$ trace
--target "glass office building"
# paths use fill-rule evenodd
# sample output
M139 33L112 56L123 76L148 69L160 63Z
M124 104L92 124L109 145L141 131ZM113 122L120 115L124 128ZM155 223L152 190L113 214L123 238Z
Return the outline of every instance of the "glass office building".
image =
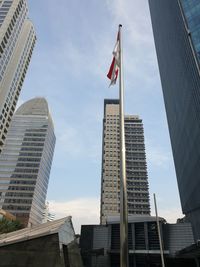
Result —
M20 106L14 115L9 129L5 144L0 155L0 208L10 212L26 225L35 225L42 222L44 210L51 166L54 151L55 141L54 128L51 116L49 112L47 101L43 98L35 98Z
M119 100L113 99L106 99L104 102L103 136L102 161L101 197L101 223L105 225L107 216L120 215L120 141L119 118ZM150 215L149 193L148 188L148 181L146 159L144 140L144 134L142 121L139 116L129 115L125 117L125 134L126 156L127 191L127 196L128 214Z
M191 34L193 43L194 43L195 51L197 53L199 61L200 59L200 18L199 20L200 12L200 2L197 0L183 0L181 1L183 12L184 10L184 15L186 19L187 26Z
M12 117L14 113L21 89L28 67L36 40L35 31L32 22L28 18L28 9L26 0L2 0L0 3L0 153L4 143Z
M195 239L200 239L200 168L200 70L199 66L200 37L200 0L149 0L150 9L155 42L159 66L165 104L169 128L174 159L181 202L183 212L189 218L192 223Z

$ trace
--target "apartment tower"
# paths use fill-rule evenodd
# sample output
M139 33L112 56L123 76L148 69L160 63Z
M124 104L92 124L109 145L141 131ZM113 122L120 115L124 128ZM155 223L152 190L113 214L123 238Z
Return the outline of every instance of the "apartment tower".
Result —
M36 39L35 32L31 21L27 18L28 12L27 4L26 0L2 0L0 3L0 153L4 143L12 117L14 113L19 96L26 73L31 57L35 43Z
M35 98L28 101L19 107L13 117L3 149L0 155L0 208L11 213L16 216L19 220L23 222L25 226L35 225L42 222L44 210L51 166L54 151L55 141L54 128L52 119L49 110L47 102L44 98Z
M154 36L161 78L163 92L169 128L174 159L181 202L183 212L191 221L193 228L195 239L200 239L200 151L200 0L149 0Z
M120 215L120 140L119 117L119 100L115 99L106 99L104 102L103 136L102 153L102 167L101 190L101 212L100 216L101 224L105 224L107 216ZM125 116L125 134L126 156L127 189L128 207L128 214L131 215L135 214L140 215L150 215L150 210L148 184L147 169L145 150L143 126L142 121L138 116L128 115L130 116Z

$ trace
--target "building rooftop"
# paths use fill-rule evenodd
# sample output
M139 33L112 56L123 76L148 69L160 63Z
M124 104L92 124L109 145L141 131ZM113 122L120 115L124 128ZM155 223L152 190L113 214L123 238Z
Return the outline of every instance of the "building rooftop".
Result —
M44 116L48 117L52 124L53 126L53 121L50 113L48 103L46 99L42 97L37 97L32 99L28 101L27 101L20 106L15 113L15 115L24 116L24 115L31 116Z
M70 227L74 233L74 231L73 226L71 220L71 216L69 216L64 218L50 222L49 222L42 224L29 228L27 228L13 232L6 234L4 234L0 235L0 246L4 246L10 244L32 239L39 237L57 233L63 229L66 225L70 226Z
M154 222L156 221L156 217L155 216L141 215L129 215L128 217L128 221L129 223L144 222ZM107 222L107 224L116 224L120 223L120 216L116 216L118 215L114 216L107 216L106 220ZM165 219L161 217L159 217L159 221L161 221L165 222Z
M40 97L36 97L22 104L17 110L15 114L18 115L43 115L48 116L49 113L48 104L45 98Z

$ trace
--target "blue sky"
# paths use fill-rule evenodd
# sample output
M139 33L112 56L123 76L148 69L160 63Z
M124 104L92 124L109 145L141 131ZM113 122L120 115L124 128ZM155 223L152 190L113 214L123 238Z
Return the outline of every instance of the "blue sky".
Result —
M102 131L103 105L104 98L118 98L118 86L108 88L109 83L106 76L112 57L112 51L116 38L117 29L119 23L123 24L123 35L125 86L126 93L125 98L125 110L127 114L138 114L143 120L144 126L150 190L150 194L156 193L160 215L165 217L168 221L172 222L181 215L179 198L169 136L153 38L148 4L147 0L101 0L90 0L86 1L76 0L45 0L39 1L29 0L29 15L35 26L37 34L37 42L19 101L21 103L35 96L44 96L48 101L54 122L57 140L50 179L47 198L50 202L51 211L55 213L57 217L72 215L73 222L77 233L81 224L98 223L99 219L101 170ZM154 210L152 205L152 215Z

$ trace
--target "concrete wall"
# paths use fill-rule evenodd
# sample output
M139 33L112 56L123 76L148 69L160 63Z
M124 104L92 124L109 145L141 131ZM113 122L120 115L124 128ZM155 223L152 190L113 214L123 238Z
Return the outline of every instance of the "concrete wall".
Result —
M47 236L25 241L10 245L0 247L0 266L3 267L65 267L62 260L60 256L59 242L58 238L58 234L55 234Z

